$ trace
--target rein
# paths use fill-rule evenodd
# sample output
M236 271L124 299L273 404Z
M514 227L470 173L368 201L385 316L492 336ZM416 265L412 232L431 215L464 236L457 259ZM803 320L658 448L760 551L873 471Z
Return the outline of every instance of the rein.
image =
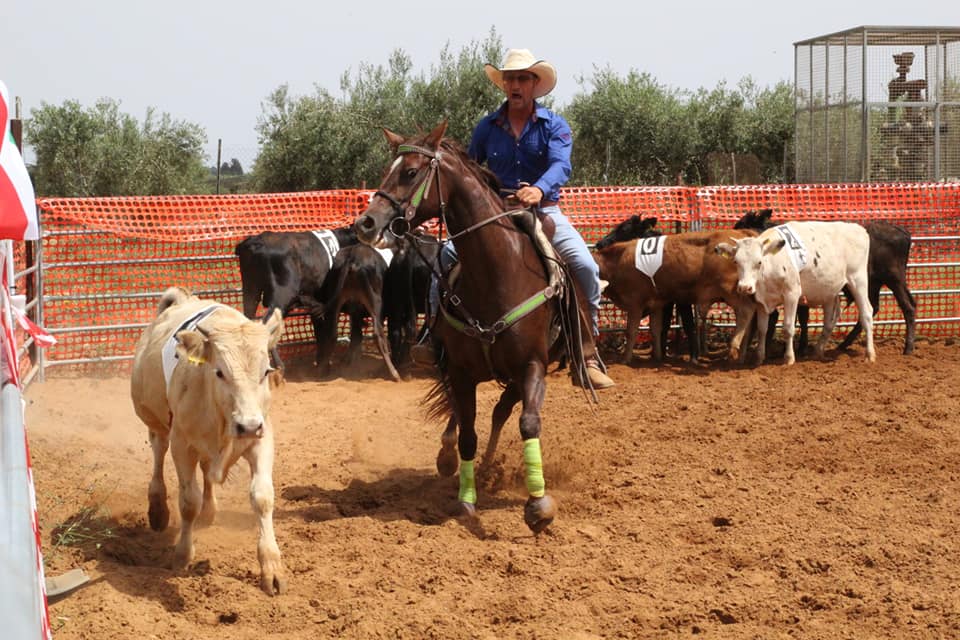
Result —
M490 346L496 342L497 336L546 303L558 294L558 289L551 285L532 295L491 324L485 325L479 321L463 306L461 298L455 294L442 270L431 264L431 268L444 290L450 292L447 302L463 316L463 320L454 315L441 303L440 310L444 318L452 328L469 337L480 340L483 344L483 352L491 372L495 374L490 354ZM395 235L407 237L416 246L422 239L414 237L410 230L410 223L436 177L436 189L440 207L439 216L442 224L450 225L446 220L446 203L443 198L439 166L441 159L440 153L418 145L402 144L397 147L398 157L410 153L416 153L430 158L429 170L407 199L401 200L379 188L374 195L387 199L398 216L390 223L390 229ZM453 241L493 222L526 210L520 209L504 211L476 223L448 237L448 241ZM404 225L393 226L402 219Z

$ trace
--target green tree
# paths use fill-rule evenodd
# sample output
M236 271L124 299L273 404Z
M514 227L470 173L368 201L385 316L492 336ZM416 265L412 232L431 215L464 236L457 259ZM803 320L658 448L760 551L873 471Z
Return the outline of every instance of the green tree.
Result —
M794 136L794 98L792 84L783 80L772 87L758 88L749 78L740 84L750 108L744 122L744 134L747 140L750 152L756 154L760 160L764 180L768 182L787 182L791 176L784 175L786 154L792 147Z
M385 127L401 133L411 133L429 129L444 119L448 120L448 135L466 145L475 123L483 114L494 108L502 97L486 78L482 63L501 58L502 52L499 36L493 30L483 43L472 43L454 55L447 46L441 51L439 64L430 68L429 74L414 75L412 61L402 50L394 50L386 66L361 63L353 75L348 69L341 77L341 98L336 98L319 86L313 96L293 97L284 85L270 95L256 126L262 150L253 169L257 187L265 191L293 191L377 185L388 160L389 149L380 130Z
M574 131L573 184L676 184L679 179L688 184L701 184L706 177L706 160L714 151L726 154L755 154L759 160L762 177L769 181L783 181L784 150L789 144L793 128L793 99L790 85L782 82L772 88L761 89L747 76L734 89L721 82L712 91L702 88L692 92L681 91L661 84L648 74L631 70L624 79L608 69L601 69L587 81L580 79L581 85L592 84L592 91L579 93L564 112Z
M67 196L157 195L203 192L206 173L202 148L207 136L199 125L173 120L166 112L158 116L153 108L149 109L142 125L134 117L120 112L118 101L105 98L98 101L94 107L85 109L77 101L67 101L59 106L43 103L40 108L31 110L31 117L25 121L26 140L34 149L36 160L33 177L38 195Z
M596 70L591 80L594 89L589 93L579 93L563 112L574 132L572 184L674 184L677 173L686 171L693 156L695 130L688 120L682 93L660 84L650 74L631 71L623 79L608 68Z

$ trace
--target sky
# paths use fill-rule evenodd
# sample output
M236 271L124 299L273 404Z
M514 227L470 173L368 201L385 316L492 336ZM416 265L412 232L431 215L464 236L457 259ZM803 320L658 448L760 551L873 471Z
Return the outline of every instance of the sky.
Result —
M142 122L149 107L206 129L208 160L216 161L217 139L223 139L223 161L235 156L248 165L258 153L256 123L267 95L285 83L293 96L313 94L318 86L339 97L341 75L363 63L386 66L392 52L401 48L412 60L415 72L429 72L445 45L455 54L472 43L481 43L494 28L505 48L526 48L556 66L558 77L554 106L562 107L584 88L575 80L607 66L622 77L632 70L651 73L661 84L680 89L713 88L723 79L732 85L748 74L762 87L793 80L794 42L863 25L960 25L956 3L939 0L916 4L893 0L852 1L804 0L800 2L734 1L639 2L635 0L553 1L523 5L426 0L361 0L356 2L171 0L161 3L138 0L11 0L0 12L0 76L12 95L21 97L24 118L44 103L58 105L69 99L91 108L101 96L119 100L121 110Z

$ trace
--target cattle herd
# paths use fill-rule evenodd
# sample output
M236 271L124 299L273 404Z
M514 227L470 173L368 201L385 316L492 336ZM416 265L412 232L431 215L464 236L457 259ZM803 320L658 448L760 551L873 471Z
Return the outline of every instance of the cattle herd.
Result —
M149 525L162 531L170 519L162 468L169 448L179 481L180 536L174 553L174 569L184 569L193 558L192 529L197 522L211 522L216 511L216 487L242 456L251 468L250 501L261 525L258 546L262 589L272 596L285 590L286 579L273 529L273 433L268 417L270 396L283 368L277 348L283 329L283 318L299 307L310 314L315 332L317 365L321 376L330 372L341 311L350 314L350 359L358 354L368 317L388 373L396 380L418 335L417 317L427 312L428 290L439 252L438 242L418 232L395 240L392 247L379 251L359 242L351 227L319 232L263 233L247 238L236 246L242 283L243 315L228 305L199 299L176 286L163 293L156 316L137 343L130 388L136 413L147 426L155 461L149 488ZM906 269L911 240L908 231L889 223L802 222L772 223L770 210L747 214L731 229L661 235L653 218L632 217L619 224L594 246L605 296L627 314L625 361L632 360L639 321L649 314L653 361L663 359L666 329L675 306L689 340L691 361L699 359L699 319L716 301L728 304L737 318L728 353L731 359L744 362L755 326L757 337L756 360L763 363L779 307L783 306L784 363L794 363L794 323L801 320L800 353L805 351L809 304L823 307L823 330L814 351L821 357L839 316L841 294L858 306L858 323L840 345L843 349L864 332L867 360L874 361L873 324L882 285L891 289L906 321L904 354L913 351L916 304L906 285ZM203 492L194 478L198 464L202 472Z

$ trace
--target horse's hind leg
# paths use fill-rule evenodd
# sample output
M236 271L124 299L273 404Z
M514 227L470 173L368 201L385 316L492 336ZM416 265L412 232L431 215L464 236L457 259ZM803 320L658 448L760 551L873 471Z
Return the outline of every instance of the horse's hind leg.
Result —
M509 384L504 390L493 411L491 432L483 458L484 463L489 464L493 462L502 427L510 416L515 405L522 400L522 394L520 388L515 384Z
M476 409L476 383L471 380L467 371L457 375L451 370L450 375L451 391L455 417L459 423L458 446L460 458L459 490L458 499L463 515L475 516L477 496L474 466L477 447L477 437L475 429Z
M436 464L439 475L443 477L450 477L456 472L458 467L457 444L457 428L458 422L455 415L451 415L448 420L447 425L441 437L441 447L436 459Z
M536 534L544 530L555 518L557 508L554 500L546 494L542 466L542 458L540 444L541 419L540 414L545 394L545 366L540 361L533 361L528 364L523 386L523 412L520 419L520 431L524 447L525 479L529 495L524 511L524 520L528 527ZM660 314L659 309L654 312Z

